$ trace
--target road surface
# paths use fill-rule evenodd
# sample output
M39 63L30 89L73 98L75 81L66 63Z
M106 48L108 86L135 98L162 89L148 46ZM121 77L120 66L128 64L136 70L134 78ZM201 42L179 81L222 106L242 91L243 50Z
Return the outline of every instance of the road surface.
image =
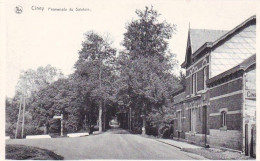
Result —
M6 143L9 144L19 144L33 146L41 148L48 149L54 152L59 155L61 155L66 159L72 160L85 159L135 159L139 160L140 159L144 160L151 159L157 160L158 159L165 160L163 159L168 159L172 160L179 159L183 160L198 159L195 155L180 151L179 149L166 144L162 143L150 138L146 138L139 135L130 134L126 131L122 130L108 130L110 131L97 135L92 135L84 137L72 138L63 138L41 139L31 139L7 140Z

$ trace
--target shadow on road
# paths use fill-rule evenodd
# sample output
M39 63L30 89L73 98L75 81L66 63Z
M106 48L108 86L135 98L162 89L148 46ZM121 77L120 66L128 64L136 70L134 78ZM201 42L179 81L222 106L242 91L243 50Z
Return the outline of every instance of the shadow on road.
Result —
M120 128L115 128L113 129L109 129L104 133L107 134L130 134L128 131Z

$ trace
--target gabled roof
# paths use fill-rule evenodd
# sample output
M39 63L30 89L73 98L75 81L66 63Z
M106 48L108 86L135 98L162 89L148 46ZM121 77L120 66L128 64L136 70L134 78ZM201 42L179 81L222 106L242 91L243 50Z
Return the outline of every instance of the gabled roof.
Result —
M245 60L243 62L236 66L220 74L215 76L208 80L207 81L207 82L205 83L210 84L216 81L229 75L241 70L245 71L246 70L251 66L254 64L256 64L256 54L253 55Z
M190 29L190 37L192 52L192 54L196 52L199 48L207 42L213 42L215 41L228 32L229 31L223 30L217 30L201 29Z
M218 39L226 33L229 31L225 30L220 30L202 29L189 29L188 42L190 38L191 54L192 54L196 53L198 50L205 46L208 46L205 44L209 43L212 43ZM184 67L186 65L187 61L187 52L186 55L185 62L181 64L181 67Z
M225 33L225 30L216 30L215 29L216 33L211 35L214 35L212 36L209 35L209 40L208 40L205 38L205 42L203 44L203 41L199 39L204 39L203 36L204 38L207 33L208 32L204 33L199 33L202 35L196 34L194 34L193 37L194 38L190 37L191 40L192 41L195 42L193 46L194 49L192 49L192 55L195 56L199 53L203 51L208 48L213 48L219 44L227 39L238 31L245 26L250 23L256 21L256 15L252 16L237 26L231 30ZM185 60L181 65L181 67L185 67L187 62L186 58ZM217 34L219 34L220 35L217 39ZM215 30L210 30L208 31L213 31L212 34L214 31ZM220 34L221 32L223 33L221 36ZM214 40L212 39L216 38L216 40ZM210 38L211 39L213 40L211 42ZM191 46L192 46L192 42L191 42ZM190 32L189 33L190 35ZM217 33L218 32L220 33ZM195 38L196 37L198 38Z
M217 45L222 41L226 39L230 36L232 35L248 24L250 24L252 22L256 22L256 15L252 16L237 26L222 36L217 40L211 44L211 47L213 47Z

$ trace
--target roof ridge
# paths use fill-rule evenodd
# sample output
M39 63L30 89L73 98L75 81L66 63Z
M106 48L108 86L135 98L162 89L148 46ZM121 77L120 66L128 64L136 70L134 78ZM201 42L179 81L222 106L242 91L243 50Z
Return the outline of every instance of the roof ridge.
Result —
M208 29L195 29L189 28L189 33L191 48L192 50L192 54L196 54L194 56L198 53L202 51L207 48L212 48L223 41L228 37L233 34L241 28L249 23L254 20L256 21L256 15L253 15L235 27L230 30L226 30ZM187 65L187 62L185 57L185 61L184 61L181 66L184 67ZM190 35L197 35L199 34L204 34L204 36L201 35L197 38ZM202 32L204 31L209 31L207 32ZM187 52L186 50L186 54L187 56ZM212 32L212 33L209 32L213 31ZM211 38L209 37L212 36ZM224 33L221 33L222 32Z
M218 29L204 29L194 28L190 28L190 30L203 30L216 31L228 31L230 30Z
M218 43L224 39L228 36L234 33L234 32L248 23L253 20L256 19L256 15L254 15L250 17L245 20L241 23L236 26L223 35L218 39L213 42L212 46L216 45Z

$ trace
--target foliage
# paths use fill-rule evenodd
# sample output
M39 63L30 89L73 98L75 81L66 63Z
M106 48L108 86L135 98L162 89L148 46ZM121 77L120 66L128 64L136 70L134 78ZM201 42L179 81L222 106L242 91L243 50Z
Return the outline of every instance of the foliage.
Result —
M29 69L25 71L23 71L20 75L19 80L16 86L16 95L22 94L27 97L30 97L32 93L37 91L45 87L58 79L63 77L63 75L61 71L55 68L50 65L45 66L47 67L39 67L35 70Z
M186 86L185 75L181 70L180 73L180 77L179 75L180 84L184 89Z
M136 119L142 115L148 116L148 114L153 115L154 111L158 111L155 115L160 112L162 107L169 107L169 103L171 102L171 95L175 89L179 86L178 79L171 72L176 62L173 55L168 49L168 39L170 39L174 30L174 26L172 26L165 21L161 22L158 21L159 13L151 7L151 8L146 7L145 10L137 10L136 13L139 18L126 26L127 31L124 35L124 39L123 44L126 49L124 52L121 52L118 58L118 68L120 73L120 77L117 83L118 85L117 96L119 101L126 107L132 106L136 117L133 121L139 120L140 119ZM140 124L140 120L138 123L133 124Z
M33 115L33 123L39 127L45 124L50 125L50 131L59 131L60 121L53 121L53 116L58 115L64 114L65 123L65 127L73 127L68 130L69 132L73 131L77 131L77 130L82 124L81 118L84 114L84 110L82 106L84 102L83 97L82 97L76 82L70 78L64 79L60 79L57 81L38 92L34 95L32 103L30 104Z
M99 131L103 130L102 129L102 115L103 111L111 99L112 93L112 83L115 77L113 71L114 71L113 66L115 58L116 53L115 49L111 47L109 41L103 37L92 31L85 33L85 40L82 44L82 48L79 53L79 58L75 65L76 71L75 71L77 75L83 77L87 84L85 84L88 88L89 98L90 96L90 101L94 103L98 107L99 115L98 113L99 127Z
M25 130L26 134L37 134L42 132L42 127L46 125L51 133L60 133L60 121L52 118L56 115L64 114L64 127L65 132L73 132L85 130L93 130L98 120L99 126L99 130L102 130L102 126L107 119L111 119L117 112L129 112L130 108L132 109L132 129L140 134L143 123L147 122L148 133L156 135L161 133L159 129L171 123L173 116L171 112L172 102L172 93L183 84L183 75L177 77L173 74L173 70L177 64L175 56L168 48L168 41L176 30L174 25L169 24L165 21L159 21L160 14L152 8L147 7L143 10L136 10L138 19L134 20L127 24L122 45L126 48L116 56L116 49L112 48L109 38L90 31L85 34L85 39L82 43L82 47L78 54L79 56L74 66L75 72L65 78L59 70L49 65L45 67L40 67L36 70L28 70L21 73L19 81L16 87L16 95L12 100L6 99L6 123L7 128L6 132L10 135L14 133L18 112L19 105L22 97L26 97L26 113L25 118L26 126Z
M16 125L14 123L6 122L5 127L5 134L6 136L10 136L10 138L14 138L15 136L15 131Z
M16 86L16 92L14 98L6 98L6 125L8 125L6 128L6 135L10 136L14 136L15 131L17 123L17 119L19 110L19 106L21 106L21 113L20 118L22 118L22 114L23 104L21 105L19 104L23 103L23 99L25 98L25 133L30 131L34 131L31 129L36 129L39 127L34 124L33 125L34 118L31 116L34 114L32 110L31 105L34 101L32 96L36 93L47 87L56 80L63 77L63 74L57 69L49 65L45 66L47 67L40 67L35 70L29 69L27 71L23 71L20 76L19 80ZM22 119L20 119L19 123L18 132L18 136L20 136L21 128L21 123ZM40 101L43 98L39 98ZM36 131L35 131L35 133L40 133ZM47 95L50 93L46 94Z
M157 11L153 9L153 7L150 8L146 7L145 10L136 10L136 15L137 13L138 19L134 20L126 26L127 31L124 35L124 38L123 45L129 53L133 58L138 58L141 56L146 57L153 56L157 55L160 60L166 59L165 58L165 52L166 52L168 48L168 44L167 40L171 38L175 26L171 26L171 25L164 21L163 22L159 22L158 18L160 15Z

